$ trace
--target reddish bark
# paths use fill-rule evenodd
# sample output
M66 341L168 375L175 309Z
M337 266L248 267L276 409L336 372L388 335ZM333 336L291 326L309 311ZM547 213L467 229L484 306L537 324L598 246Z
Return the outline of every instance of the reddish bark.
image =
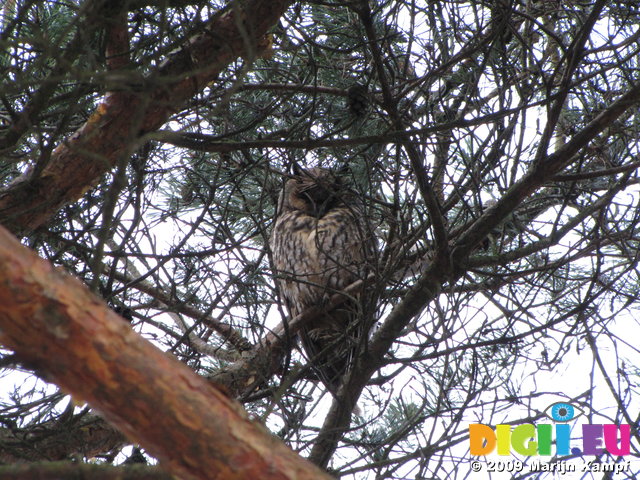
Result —
M53 151L50 160L39 176L29 171L0 194L0 223L15 233L25 234L43 224L64 205L77 199L116 164L121 155L128 155L140 136L157 129L182 105L217 77L222 70L239 56L251 59L269 50L271 46L267 31L285 11L292 0L248 0L233 2L230 7L210 20L201 33L190 38L182 48L174 52L145 79L143 88L109 93L86 123ZM113 42L122 50L126 35L116 25L111 32ZM113 67L121 67L125 59L112 58Z
M132 441L138 443L158 459L167 470L183 479L242 478L281 479L328 478L324 473L296 454L247 416L241 406L176 360L143 339L124 321L76 279L51 265L23 246L5 229L0 227L0 341L19 355L22 360L78 399L88 402Z

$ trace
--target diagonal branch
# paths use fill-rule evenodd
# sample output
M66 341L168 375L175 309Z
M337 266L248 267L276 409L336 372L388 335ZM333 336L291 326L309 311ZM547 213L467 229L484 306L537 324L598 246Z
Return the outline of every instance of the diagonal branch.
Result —
M240 55L251 60L271 46L265 34L284 12L292 0L237 0L206 23L203 32L190 38L182 48L172 54L145 79L146 87L143 92L121 91L109 93L84 125L53 151L49 162L39 175L29 170L0 194L0 222L15 233L25 234L43 224L63 205L76 200L104 174L115 166L119 158L128 155L143 134L157 130L187 101L217 77L222 70Z
M324 305L308 308L295 317L280 324L268 334L249 352L243 353L243 359L210 376L210 380L215 383L224 385L235 396L241 395L246 396L257 388L281 368L281 363L285 353L290 348L296 333L302 328L343 303L360 291L374 279L373 275L365 279L355 281L341 292L333 295Z
M571 44L569 49L566 67L562 73L562 77L558 82L558 92L557 97L548 114L545 130L542 132L539 144L537 158L542 158L547 154L548 148L566 102L570 92L572 79L580 63L581 57L584 53L585 45L598 19L603 8L606 6L607 2L603 0L598 0L595 3L587 20L576 37Z
M233 354L250 350L252 347L251 343L242 335L241 331L233 328L230 324L222 322L212 317L207 312L203 312L183 302L179 301L162 286L157 286L146 280L137 280L143 276L141 274L131 275L136 272L132 262L126 260L127 274L115 271L113 273L114 278L123 283L133 288L150 296L165 306L170 307L172 313L180 313L192 318L197 321L202 323L213 330L225 341L234 347ZM108 273L108 267L104 264L103 272ZM224 356L224 351L219 353Z
M640 83L631 86L630 90L600 113L584 128L575 135L565 144L553 153L536 162L526 174L508 190L500 200L485 210L483 214L459 236L455 243L455 253L458 258L463 258L470 254L477 245L495 228L528 196L546 183L554 179L560 171L575 160L575 155L628 110L640 104Z
M333 402L309 456L312 462L321 466L327 465L336 448L344 430L348 427L351 413L362 391L373 373L383 366L385 356L402 331L413 318L421 313L440 292L445 284L453 285L468 269L467 259L476 246L528 196L549 181L575 158L575 154L626 111L640 103L640 83L631 87L629 91L605 110L561 148L534 165L529 172L519 181L494 205L489 208L454 241L451 250L452 257L456 260L455 270L451 272L448 258L438 255L427 266L416 282L385 319L371 341L367 352L360 357L344 386L337 394L344 402Z
M6 229L0 227L0 341L21 359L79 400L88 402L133 442L138 443L159 460L164 468L178 477L189 480L214 478L313 479L328 478L326 474L304 460L248 417L240 405L230 399L219 389L197 375L186 366L145 340L76 279L54 268L16 240Z
M399 132L403 132L400 136L400 142L407 154L420 192L425 202L430 217L437 251L443 255L447 255L448 245L446 226L446 220L443 216L437 196L427 171L423 156L419 152L410 138L405 132L407 126L398 111L397 102L392 93L390 83L383 64L383 55L380 48L380 41L377 37L373 23L372 13L367 2L362 2L357 11L366 32L382 91L384 107L392 121L394 129Z

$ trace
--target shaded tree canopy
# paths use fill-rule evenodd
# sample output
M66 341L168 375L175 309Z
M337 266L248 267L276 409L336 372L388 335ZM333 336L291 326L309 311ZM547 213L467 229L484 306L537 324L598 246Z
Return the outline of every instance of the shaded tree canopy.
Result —
M211 383L213 395L241 401L252 422L337 478L480 478L470 472L469 424L546 423L549 404L567 402L585 416L573 422L572 438L580 443L582 423L631 425L631 451L628 456L542 457L546 461L631 461L631 468L616 478L636 478L639 468L638 238L639 206L640 7L634 2L532 0L442 1L6 1L1 8L0 65L0 223L50 264L75 276L130 324L134 331ZM315 378L310 363L297 346L296 330L345 300L337 293L324 304L288 319L274 279L268 240L276 211L278 194L293 165L340 170L357 193L378 245L371 274L347 287L346 296L366 289L376 296L376 327L334 396ZM75 459L100 463L107 469L99 474L118 475L134 461L153 463L153 436L109 425L29 349L29 337L18 346L6 332L0 357L0 470L7 478L30 478L17 463ZM2 325L26 322L55 309L58 321L123 322L95 300L86 312L63 307L69 299L86 298L78 282L46 290L46 281L37 287L60 300L44 302L7 254L0 263L12 292L0 310ZM129 365L86 365L95 372L96 390L110 370L125 374ZM70 464L33 465L48 475L73 475ZM12 298L34 296L40 304L17 311ZM117 426L136 413L107 411L103 414ZM2 240L0 250L24 255L18 244ZM186 418L193 404L175 405L176 418ZM142 470L153 478L166 478L158 469ZM542 478L525 469L514 478ZM210 391L197 382L196 394ZM531 458L512 455L529 466Z

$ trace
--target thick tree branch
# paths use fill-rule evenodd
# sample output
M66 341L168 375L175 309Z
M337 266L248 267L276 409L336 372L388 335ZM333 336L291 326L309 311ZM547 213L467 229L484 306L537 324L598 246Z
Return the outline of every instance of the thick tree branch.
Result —
M406 324L437 296L441 290L442 286L447 280L447 269L441 265L432 262L399 304L392 310L374 336L366 352L358 358L356 365L339 391L338 396L343 402L334 401L309 456L309 460L320 466L326 466L331 458L344 431L349 426L350 416L362 391L375 371L383 365L385 356L393 343L400 335Z
M132 441L139 444L160 460L164 468L183 479L207 479L220 476L227 479L254 478L325 478L324 473L309 464L248 417L240 406L184 365L143 339L76 279L54 268L20 243L6 229L0 228L0 341L43 375L80 400L85 401L97 409Z
M242 360L233 364L227 368L215 373L209 377L211 381L223 385L231 391L233 395L247 395L261 385L281 368L281 363L285 353L290 348L296 333L304 326L316 320L324 313L329 311L345 302L348 298L361 291L374 277L370 277L365 280L358 280L347 287L344 292L334 294L324 305L307 309L294 318L285 320L275 328L258 343L254 349L244 355Z
M72 39L68 43L65 49L57 56L50 57L49 61L53 63L49 74L44 78L40 80L39 88L31 94L27 104L18 112L11 112L12 123L0 136L0 152L5 153L11 150L21 138L25 134L39 122L41 113L51 106L50 102L56 90L63 81L68 73L69 65L74 64L85 48L86 36L82 28L77 28ZM83 2L77 13L76 22L81 23L87 28L98 29L105 24L104 2L100 0L91 0ZM12 26L0 33L0 44L5 45L7 38L11 39ZM25 19L29 7L28 3L20 6L24 9L16 14L15 21L19 23L19 19ZM54 44L54 48L60 46ZM8 37L3 36L8 33Z
M284 12L292 0L237 0L206 24L203 31L189 39L186 45L172 54L144 80L149 88L140 93L130 90L109 93L86 123L68 139L54 150L46 167L38 174L28 171L0 194L0 222L15 233L26 233L45 223L60 207L77 199L105 173L115 166L119 158L136 148L137 140L145 133L157 130L183 104L216 78L225 67L240 55L251 60L271 45L265 34Z

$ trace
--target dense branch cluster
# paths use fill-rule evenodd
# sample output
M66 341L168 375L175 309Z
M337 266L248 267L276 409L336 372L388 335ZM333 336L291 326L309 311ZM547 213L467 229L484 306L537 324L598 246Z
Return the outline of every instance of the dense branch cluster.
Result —
M528 423L542 418L549 404L566 400L590 412L590 423L632 424L632 456L638 456L638 348L628 332L638 329L639 122L640 9L632 2L568 2L517 0L420 2L398 1L266 2L133 1L39 2L16 0L0 8L0 54L0 222L40 256L76 276L145 338L239 401L256 421L312 462L346 478L450 478L467 475L468 424ZM297 345L296 332L346 300L336 294L325 303L289 319L278 295L269 242L279 192L292 165L344 170L376 237L377 253L369 275L347 288L347 297L368 288L375 292L377 324L338 392L327 393ZM116 465L133 456L126 440L84 405L76 405L18 352L0 350L0 463L91 457Z

